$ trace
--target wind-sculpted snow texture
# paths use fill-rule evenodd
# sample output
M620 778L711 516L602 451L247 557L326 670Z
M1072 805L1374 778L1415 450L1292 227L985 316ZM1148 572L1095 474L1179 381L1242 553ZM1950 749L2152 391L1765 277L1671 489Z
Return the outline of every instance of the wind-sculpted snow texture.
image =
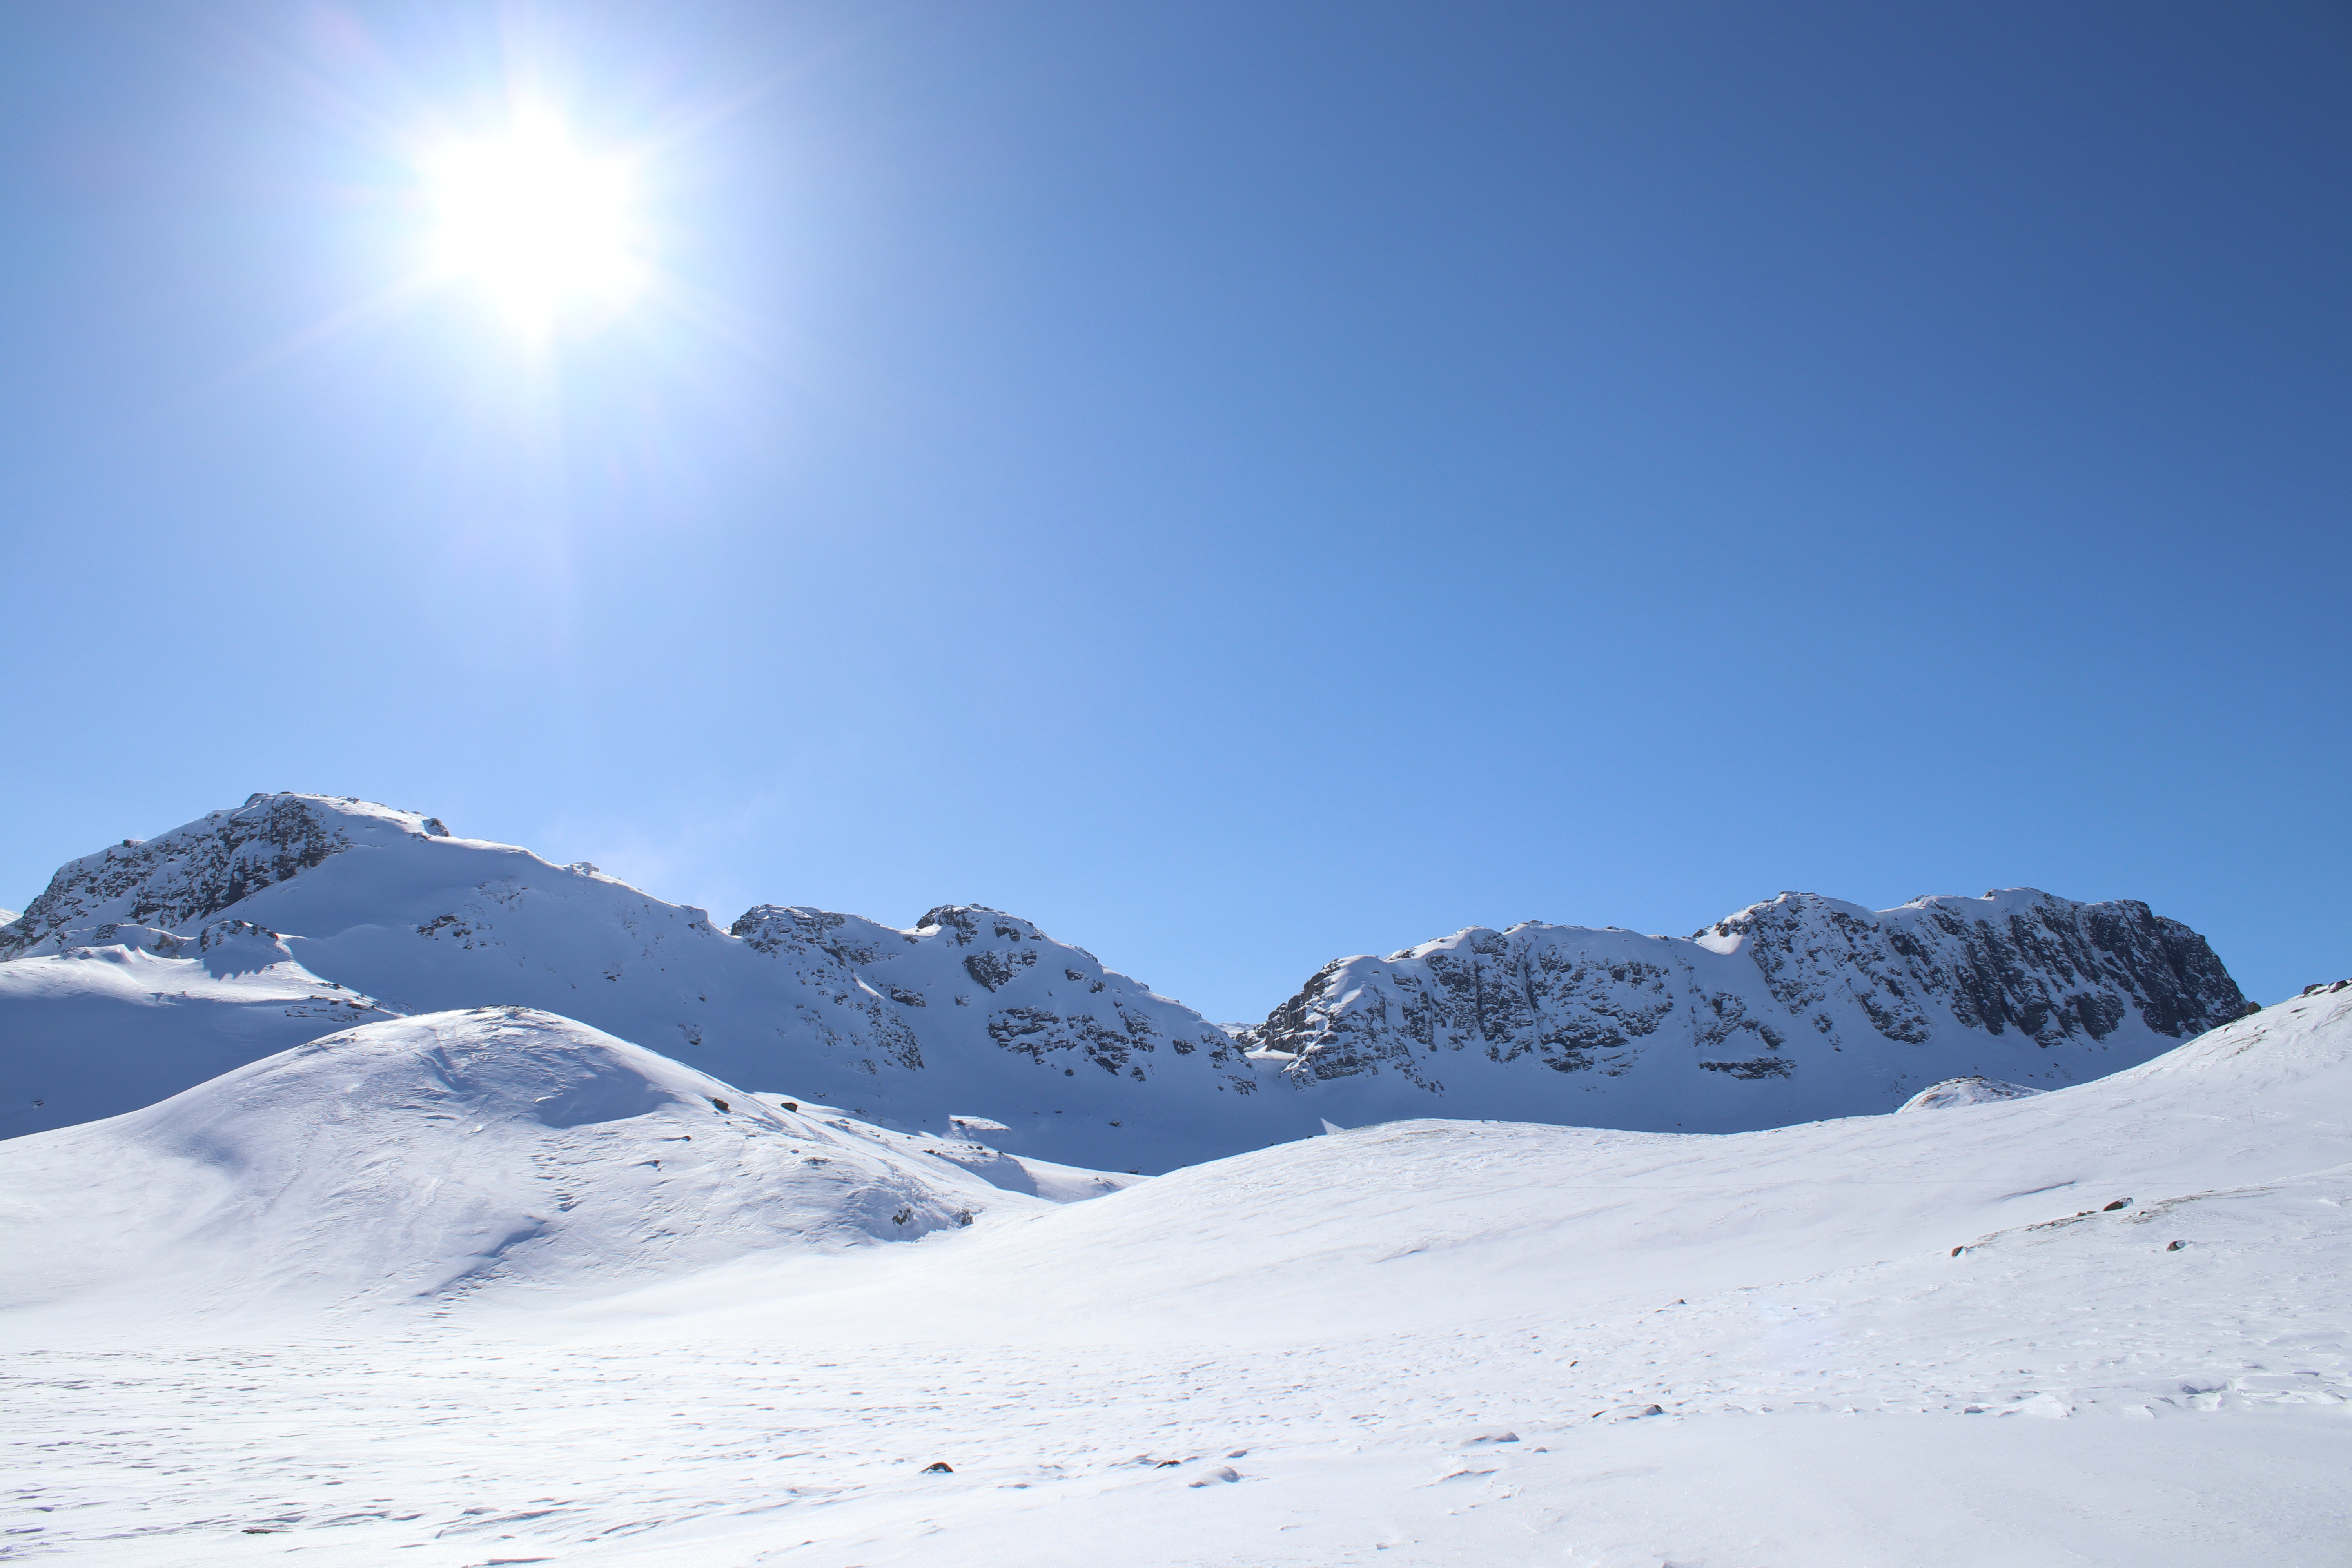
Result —
M1478 927L1394 954L1335 961L1245 1037L1255 1050L1282 1053L1287 1079L1311 1085L1340 1123L1439 1112L1660 1130L1730 1131L1892 1109L1922 1084L1985 1072L2040 1088L2100 1077L2245 1013L2247 1003L2201 936L2133 902L2083 904L2025 889L1973 898L1935 897L1881 912L1813 895L1783 893L1684 940L1528 921L1500 931Z
M7 1076L4 1128L11 1134L76 1123L143 1106L235 1066L361 1017L518 1004L573 1017L736 1083L854 1108L880 1123L942 1131L960 1114L1001 1121L1006 1152L1096 1170L1153 1171L1314 1131L1316 1118L1293 1097L1250 1096L1261 1074L1226 1035L1195 1013L1016 918L974 906L941 906L909 931L830 911L764 905L721 931L702 910L659 900L583 863L559 867L519 847L453 837L437 819L337 796L263 795L145 843L130 842L68 865L1 940L0 1058Z

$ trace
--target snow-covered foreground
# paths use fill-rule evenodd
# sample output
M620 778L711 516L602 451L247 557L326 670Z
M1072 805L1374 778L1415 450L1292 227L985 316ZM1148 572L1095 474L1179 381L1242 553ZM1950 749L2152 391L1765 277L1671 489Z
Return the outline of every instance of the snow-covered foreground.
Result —
M52 1256L77 1244L55 1216L10 1219L9 1461L17 1502L0 1552L121 1563L1165 1564L2314 1564L2352 1562L2352 1372L2345 1319L2352 1260L2352 988L2284 1003L2112 1079L2042 1095L1726 1136L1687 1137L1495 1123L1398 1122L1243 1154L1064 1207L1018 1194L919 1240L711 1252L592 1284L576 1268L478 1271L468 1290L404 1300L356 1276L335 1309L289 1295L262 1258L150 1288ZM192 1245L189 1225L116 1195L156 1173L100 1164L130 1119L13 1142L5 1152L105 1191L113 1230L166 1251ZM674 1094L646 1121L711 1116L709 1080L667 1078ZM550 1137L676 1135L552 1115L535 1119ZM378 1188L312 1209L322 1224L377 1224ZM911 1180L923 1152L873 1145L874 1182ZM636 1188L607 1184L593 1222L619 1233ZM780 1112L735 1160L765 1140L817 1136ZM705 1173L687 1190L733 1226Z

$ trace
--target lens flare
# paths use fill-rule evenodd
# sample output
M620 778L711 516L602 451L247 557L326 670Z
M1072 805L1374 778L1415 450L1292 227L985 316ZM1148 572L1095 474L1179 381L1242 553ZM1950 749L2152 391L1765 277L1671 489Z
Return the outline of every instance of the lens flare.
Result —
M428 161L426 171L436 215L435 267L443 277L467 279L484 289L511 323L541 331L567 315L607 315L624 306L643 288L647 269L635 217L635 193L630 169L619 160L590 156L573 144L560 121L545 113L519 114L504 138L447 146Z

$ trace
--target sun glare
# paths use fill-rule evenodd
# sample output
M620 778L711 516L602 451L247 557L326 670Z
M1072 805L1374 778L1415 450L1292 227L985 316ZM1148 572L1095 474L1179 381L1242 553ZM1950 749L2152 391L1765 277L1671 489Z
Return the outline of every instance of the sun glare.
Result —
M560 123L547 116L525 116L504 139L450 146L431 161L428 170L437 223L435 264L443 276L469 279L485 289L512 323L529 330L542 331L565 315L604 315L625 304L642 287L646 269L632 214L635 194L627 168L618 161L590 156L574 146Z

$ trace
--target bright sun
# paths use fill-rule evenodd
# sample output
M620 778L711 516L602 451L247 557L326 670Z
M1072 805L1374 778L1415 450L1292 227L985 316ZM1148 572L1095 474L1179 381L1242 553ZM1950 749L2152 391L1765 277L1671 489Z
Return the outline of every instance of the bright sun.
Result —
M577 149L551 116L520 115L505 139L449 146L427 163L436 217L436 266L444 276L468 279L486 289L515 325L542 331L562 316L583 311L603 315L626 303L643 286L646 269L632 214L635 195L627 169L617 161L594 159Z

